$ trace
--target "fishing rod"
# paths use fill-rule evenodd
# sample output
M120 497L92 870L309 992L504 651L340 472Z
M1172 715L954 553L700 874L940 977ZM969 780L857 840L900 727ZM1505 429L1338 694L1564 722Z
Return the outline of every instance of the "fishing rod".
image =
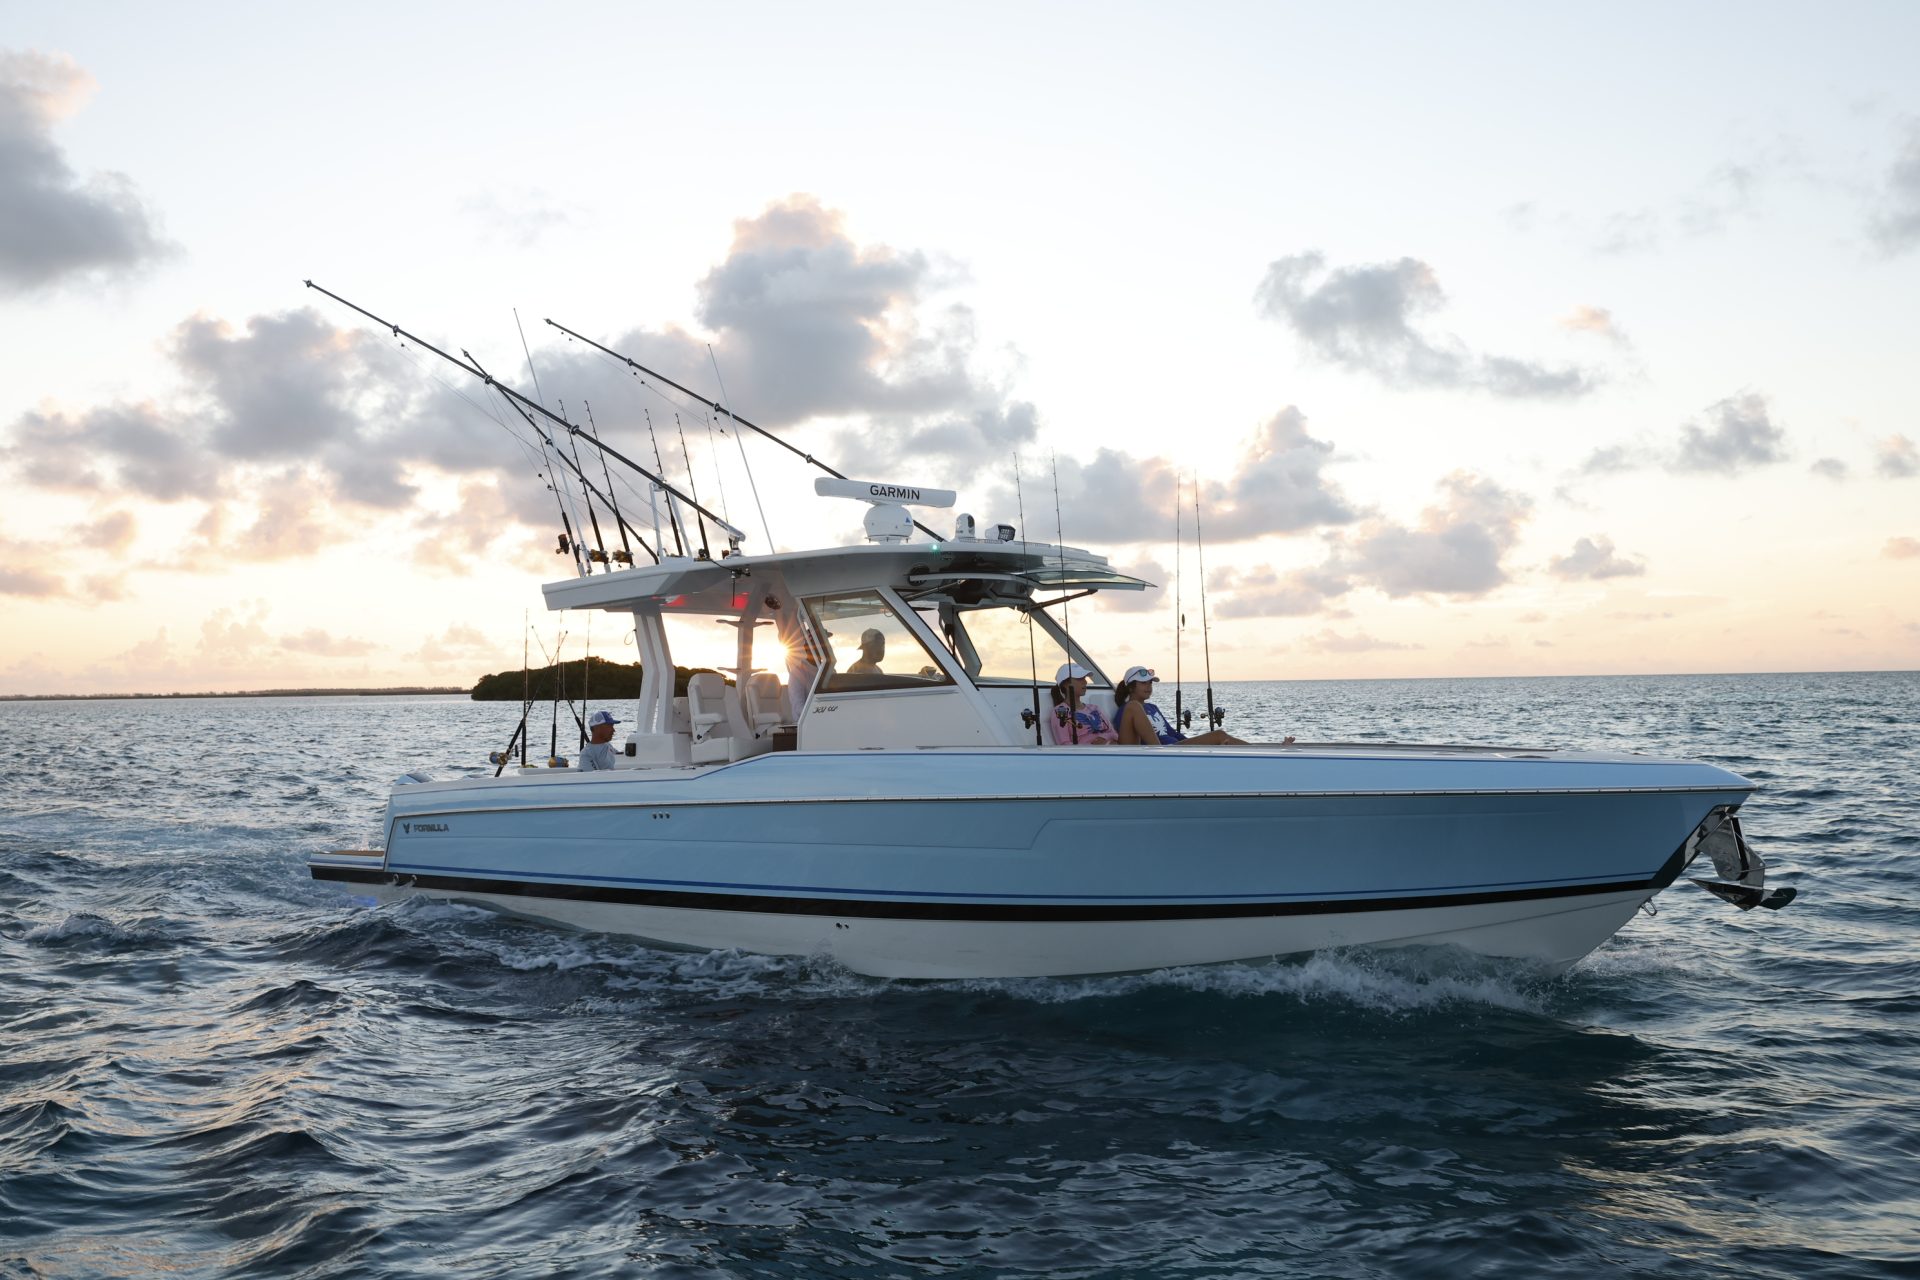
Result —
M763 524L763 531L771 550L775 544L758 493L756 481L745 453L742 438L735 432L736 443L739 448L753 498ZM731 420L732 416L729 400L711 343L707 343L706 348L722 398L722 410Z
M1063 584L1066 578L1066 567L1063 522L1061 516L1057 463L1057 454L1049 453L1052 469L1054 503L1056 510L1056 532L1060 566ZM1062 598L1062 631L1067 640L1069 671L1073 662L1074 650L1070 632L1069 612L1064 603L1071 596ZM1078 705L1070 707L1069 725L1071 738L1075 746L1079 744Z
M610 566L602 534L584 472L580 464L576 434L569 437L573 470L581 478L583 502L594 532L595 547L586 551L587 572L590 576L594 562ZM512 310L528 370L540 403L544 408L544 395L538 380L537 372L516 306ZM563 400L559 402L562 417L566 414ZM464 349L462 354L473 359Z
M305 286L336 301L386 329L397 339L406 339L479 378L518 404L536 411L577 438L583 432L581 428L503 383L498 382L467 360L458 359L416 335L324 288L307 279ZM610 445L599 443L598 447L606 454L659 486L668 493L694 506L719 525L736 547L745 533L689 499L671 484Z
M667 501L669 525L674 535L676 546L683 558L686 554L686 545L681 525L670 496ZM657 466L663 474L666 470L649 410L643 404L642 408ZM656 525L657 523L657 501L656 503Z
M569 442L575 471L582 478L583 500L594 532L596 548L588 553L588 562L611 566L583 468L580 462L576 437L570 437ZM564 400L559 400L560 409L564 416Z
M602 501L612 506L611 499L599 492L576 461L571 460L560 450L559 446L515 400L510 399L506 402L513 408L542 442L543 452L550 448L554 457L558 457L563 464L571 468L580 480L584 490L590 494L601 496ZM580 558L580 551L584 550L573 537L573 526L567 522L564 501L561 508L563 524L567 529L569 540L574 542L575 548L576 569L585 574L591 573L591 559L583 565ZM462 353L481 377L485 379L490 388L502 391L511 391L501 384L497 383L470 353L463 349ZM659 557L635 530L633 535L658 563ZM605 563L605 555L602 551L601 561ZM588 506L591 515L592 508L590 500Z
M1197 476L1194 483L1195 528L1196 550L1198 561L1200 602L1202 615L1203 647L1205 658L1206 702L1209 731L1218 729L1225 716L1225 708L1216 708L1211 680L1210 649L1210 631L1206 600L1206 578L1204 566L1204 542L1201 530L1200 494Z
M522 712L514 732L504 750L490 755L489 760L497 765L494 777L500 778L518 743L521 767L526 767L526 733L531 704L528 637L530 626L526 616L523 612L523 693Z
M682 422L679 413L673 415L683 454L683 464L689 480L690 491L697 497L697 482L691 462ZM700 530L701 553L704 557L707 533L704 523L696 512L696 519ZM768 547L771 551L771 540Z
M725 406L708 399L621 353L613 350L549 318L545 323L627 365L638 375L645 375L691 398L711 410L773 442L836 479L847 479L846 475L774 433L733 413ZM937 540L942 536L916 520L913 526Z
M604 452L600 452L600 458L609 496L613 501L613 512L622 543L622 551L613 554L615 560L630 567L634 564L625 522L619 509L617 497ZM596 448L600 443L594 416L589 402L583 401Z
M1180 482L1176 472L1174 479L1174 499L1176 555L1175 559L1176 669L1175 709L1174 724L1184 730L1190 722L1183 719L1182 704L1183 698L1182 663L1184 623L1181 580L1182 566L1182 538L1180 496Z
M1030 611L1023 611L1023 619L1028 629L1032 702L1032 721L1035 734L1036 746L1042 745L1041 728L1041 714L1038 690L1035 627L1035 623ZM1026 527L1019 455L1017 451L1014 456L1014 472L1016 483L1016 493L1021 531L1024 537Z

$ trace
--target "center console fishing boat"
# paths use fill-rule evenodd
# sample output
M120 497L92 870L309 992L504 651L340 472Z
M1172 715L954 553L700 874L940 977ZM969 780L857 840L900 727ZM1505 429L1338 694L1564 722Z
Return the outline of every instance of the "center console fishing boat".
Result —
M1258 959L1331 947L1441 943L1561 969L1593 951L1704 853L1718 874L1700 882L1740 907L1783 905L1792 890L1770 890L1735 816L1754 784L1714 765L1587 751L1354 743L1159 747L1057 745L1047 727L1052 673L1067 662L1092 671L1089 701L1112 700L1108 668L1061 624L1062 602L1149 586L1087 550L1025 541L1017 529L957 517L950 535L934 536L908 512L946 508L955 495L911 485L818 480L818 492L867 501L866 544L744 555L739 530L608 448L647 480L655 563L582 560L579 575L543 586L551 610L592 610L630 620L644 675L613 770L512 767L447 780L402 777L387 804L384 849L316 854L310 874L372 899L446 898L667 947L826 957L860 973L912 979L1091 974ZM676 684L669 631L694 623L734 630L735 665ZM660 507L670 529L690 509L727 534L722 555L666 553ZM755 635L767 627L785 652L774 670L754 667ZM488 380L542 437L534 402ZM539 412L583 445L600 442L543 408Z

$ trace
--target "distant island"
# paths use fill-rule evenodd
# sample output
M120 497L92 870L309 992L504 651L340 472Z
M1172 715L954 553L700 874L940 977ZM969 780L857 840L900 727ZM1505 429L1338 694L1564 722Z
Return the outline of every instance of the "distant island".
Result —
M563 694L576 699L584 692L597 699L637 699L643 670L640 663L624 663L593 657L530 669L501 671L482 676L471 689L472 700L518 702L527 696L536 703L554 701ZM674 667L675 696L685 696L688 678L707 669Z
M221 692L115 693L81 694L0 694L0 701L127 700L347 696L447 695L468 692L460 687L432 686L402 686L377 688L307 688L254 690Z

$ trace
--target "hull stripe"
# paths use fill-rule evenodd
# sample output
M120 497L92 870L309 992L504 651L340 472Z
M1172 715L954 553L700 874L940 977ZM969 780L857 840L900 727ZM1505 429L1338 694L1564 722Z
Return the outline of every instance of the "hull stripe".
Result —
M1653 877L1642 880L1410 896L1286 901L1187 903L1004 903L835 899L753 894L695 892L461 876L398 873L368 868L315 865L310 870L315 880L396 887L454 895L487 894L693 910L898 920L1069 923L1209 919L1342 914L1452 907L1657 890L1670 884L1683 866L1684 845Z

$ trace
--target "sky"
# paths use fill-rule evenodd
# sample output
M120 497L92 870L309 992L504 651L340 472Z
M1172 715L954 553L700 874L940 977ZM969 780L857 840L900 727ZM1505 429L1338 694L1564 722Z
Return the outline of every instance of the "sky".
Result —
M670 375L857 477L958 489L960 510L1103 553L1158 587L1073 608L1074 631L1108 666L1203 667L1222 680L1920 668L1920 5L1892 4L659 6L0 4L0 695L461 684L554 646L632 660L620 619L546 615L538 584L572 572L553 551L559 506L483 385L310 289L307 279L539 396L665 472L749 532L747 552L857 541L861 506L813 496L810 468L759 439L742 440L542 322L551 318Z

